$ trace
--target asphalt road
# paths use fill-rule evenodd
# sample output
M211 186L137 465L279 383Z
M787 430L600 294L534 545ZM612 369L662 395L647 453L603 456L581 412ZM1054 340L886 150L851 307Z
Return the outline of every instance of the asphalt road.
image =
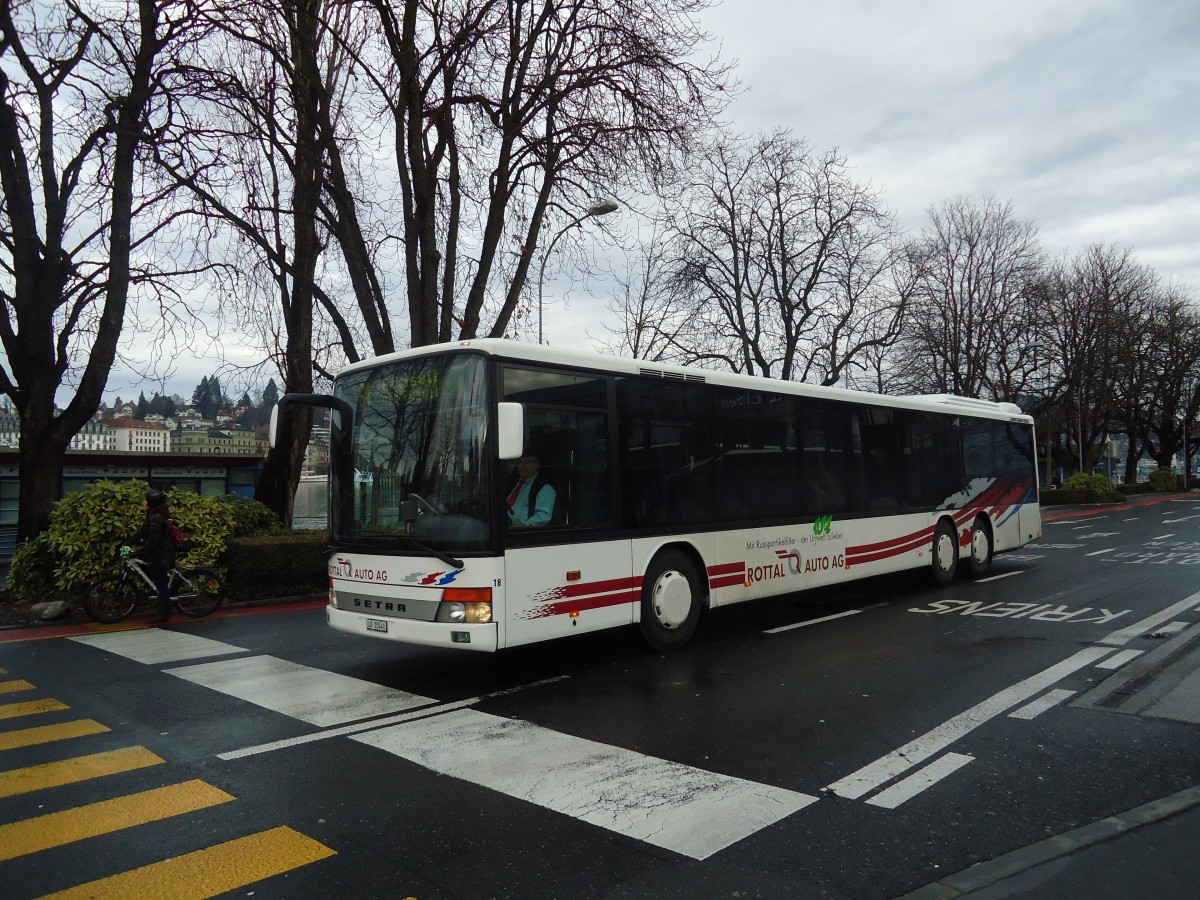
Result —
M0 873L4 896L203 896L404 898L897 897L973 865L1200 784L1200 725L1161 715L1132 715L1081 699L1108 677L1200 623L1200 498L1180 497L1099 512L1047 512L1043 541L997 560L987 578L936 589L915 573L714 612L689 647L667 656L649 652L632 629L484 656L399 646L332 632L319 608L290 607L111 632L85 627L0 632Z

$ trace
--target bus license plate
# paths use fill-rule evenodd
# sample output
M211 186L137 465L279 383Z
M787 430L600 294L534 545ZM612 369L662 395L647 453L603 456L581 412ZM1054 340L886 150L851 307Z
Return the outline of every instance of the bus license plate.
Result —
M386 633L388 629L388 625L387 621L383 620L368 618L366 621L366 629L370 631Z

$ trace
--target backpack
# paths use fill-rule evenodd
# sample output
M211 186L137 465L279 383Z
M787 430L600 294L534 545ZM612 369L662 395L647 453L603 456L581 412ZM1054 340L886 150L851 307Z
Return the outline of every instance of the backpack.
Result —
M173 522L168 522L168 533L171 539L173 545L177 548L183 547L187 542L184 534L177 524Z

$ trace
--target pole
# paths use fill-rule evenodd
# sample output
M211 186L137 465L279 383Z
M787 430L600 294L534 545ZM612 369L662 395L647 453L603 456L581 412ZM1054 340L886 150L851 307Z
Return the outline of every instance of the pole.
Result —
M589 210L576 218L557 232L552 239L543 256L540 267L538 282L538 339L539 345L543 344L543 286L546 263L557 242L567 231L577 226L585 219L594 214Z
M569 230L580 225L587 218L606 215L617 210L620 206L613 200L601 200L596 202L580 215L557 232L551 240L544 254L539 268L538 285L538 341L540 346L543 342L543 291L546 263L559 239Z

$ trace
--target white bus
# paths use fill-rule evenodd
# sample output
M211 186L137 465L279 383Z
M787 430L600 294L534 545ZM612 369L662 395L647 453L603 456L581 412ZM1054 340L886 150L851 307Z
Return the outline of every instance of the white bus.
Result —
M569 351L495 339L476 339L400 352L350 365L337 376L332 395L285 395L275 412L297 403L331 407L330 525L332 546L328 623L345 632L422 645L489 651L634 623L654 649L672 650L690 639L702 612L716 607L906 569L928 567L937 583L950 583L960 565L978 577L996 554L1041 537L1033 422L1014 405L947 396L894 397ZM527 455L541 461L532 501L513 507L516 460Z

